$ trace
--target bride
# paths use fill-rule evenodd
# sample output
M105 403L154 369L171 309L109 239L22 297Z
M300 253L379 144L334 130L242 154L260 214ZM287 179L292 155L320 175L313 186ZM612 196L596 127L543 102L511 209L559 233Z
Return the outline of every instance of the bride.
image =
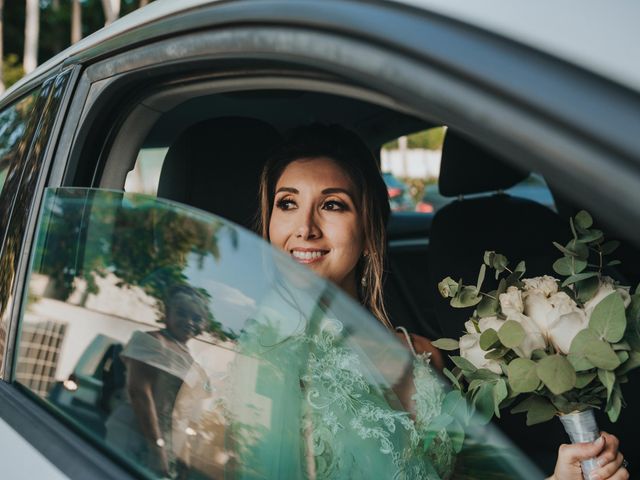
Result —
M425 338L405 333L400 335L414 356L413 367L386 392L378 376L380 365L367 364L367 355L356 355L367 342L351 342L343 320L332 311L330 295L320 294L319 308L312 316L291 322L306 300L300 294L283 288L244 330L237 343L241 356L234 364L234 378L246 378L258 371L255 391L265 391L263 406L241 385L234 385L233 404L227 406L233 431L228 433L229 443L235 448L239 463L227 466L238 478L391 479L448 478L457 476L455 442L443 429L428 444L429 424L444 395L442 385L429 366L429 355L438 360L438 352ZM366 146L354 134L337 126L314 125L296 130L264 168L261 179L259 228L264 238L321 277L332 282L371 312L385 328L393 330L385 309L382 286L386 221L390 213L386 187ZM620 479L628 477L615 437L605 433L593 444L561 445L553 479L560 480L582 479L580 460L596 457L602 462L597 477ZM262 429L246 429L241 421L249 416L269 419ZM479 472L479 477L486 478L486 472Z

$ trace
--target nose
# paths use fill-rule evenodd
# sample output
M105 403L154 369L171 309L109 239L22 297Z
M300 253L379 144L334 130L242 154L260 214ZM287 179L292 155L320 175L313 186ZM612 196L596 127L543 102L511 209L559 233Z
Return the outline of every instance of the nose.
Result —
M300 217L300 221L297 227L296 233L296 237L306 240L311 239L315 239L320 238L321 234L321 230L317 222L314 210L311 208L301 213Z

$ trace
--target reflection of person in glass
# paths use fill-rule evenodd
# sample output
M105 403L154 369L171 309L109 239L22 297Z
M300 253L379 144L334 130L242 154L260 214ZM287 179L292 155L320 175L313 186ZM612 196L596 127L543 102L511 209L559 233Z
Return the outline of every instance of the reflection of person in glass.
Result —
M164 302L164 329L149 332L135 331L120 355L126 366L126 387L129 402L119 406L107 420L107 440L110 445L152 470L165 476L175 477L179 472L181 466L177 460L172 435L178 393L188 389L193 391L191 398L206 397L207 378L204 372L192 357L186 344L188 340L201 333L206 321L208 312L207 301L201 293L188 285L178 285L169 289Z
M429 341L421 337L406 335L406 343L418 353L409 396L397 391L395 404L376 391L372 380L375 376L353 350L345 347L345 332L341 321L331 317L330 309L314 328L311 321L300 330L278 337L272 325L283 325L288 319L274 315L250 325L239 340L239 345L261 360L255 398L269 398L255 416L269 419L261 441L248 440L240 478L257 478L256 469L267 478L371 478L372 471L380 478L434 478L451 477L454 459L450 438L443 434L430 444L427 456L421 439L428 435L426 428L442 396L434 376L426 372L427 357L418 354L432 349ZM389 209L386 187L366 146L353 134L339 127L312 126L296 130L287 144L268 161L262 175L260 225L263 237L322 277L331 281L362 304L385 326L391 328L382 298L383 253L385 249L385 227ZM582 478L578 459L604 453L602 446L582 445L561 448L556 471L558 480ZM612 461L602 469L602 479L622 470L615 437L607 436L606 449ZM397 409L409 406L407 400L413 403L414 414L410 417ZM243 414L240 407L234 407L240 418Z

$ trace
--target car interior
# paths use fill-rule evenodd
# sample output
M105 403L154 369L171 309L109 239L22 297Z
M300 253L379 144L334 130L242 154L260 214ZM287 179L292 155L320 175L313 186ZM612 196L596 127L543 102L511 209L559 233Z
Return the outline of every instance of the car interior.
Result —
M262 165L290 128L315 122L330 124L337 123L356 132L377 155L385 143L407 134L441 125L437 120L427 121L383 98L339 94L322 89L252 89L211 93L208 82L175 85L139 99L109 138L110 146L103 151L97 173L85 177L76 176L75 185L105 188L126 189L127 176L141 167L137 164L147 151L160 152L156 163L157 179L151 193L222 216L248 229L253 229L258 202L258 180ZM474 281L485 250L502 252L512 261L526 260L528 275L554 274L550 265L560 256L551 242L564 243L569 235L567 218L581 209L563 199L561 189L548 182L555 200L556 212L531 200L511 197L503 192L529 175L508 161L488 151L466 133L449 128L443 146L439 184L441 194L457 199L435 213L399 212L393 214L388 226L388 260L385 293L392 322L427 338L458 337L463 330L467 312L450 308L437 292L437 283L447 275ZM507 434L547 471L551 471L557 446L548 444L548 438L564 438L560 422L550 422L528 429L524 429L524 419L517 415L500 422ZM625 245L621 250L623 264L609 273L628 285L636 285L640 276L633 268L639 256L636 249ZM623 425L612 425L603 420L603 428L620 436L623 442L631 435ZM637 424L632 408L626 411L627 426ZM633 402L637 394L626 389L627 402ZM465 199L469 195L487 192L492 195Z

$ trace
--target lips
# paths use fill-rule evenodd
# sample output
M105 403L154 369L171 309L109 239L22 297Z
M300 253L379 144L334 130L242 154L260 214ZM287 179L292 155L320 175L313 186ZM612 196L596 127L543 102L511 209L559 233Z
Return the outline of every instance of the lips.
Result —
M289 251L291 255L297 262L306 264L316 262L322 260L329 251L328 250L312 249L294 249Z

